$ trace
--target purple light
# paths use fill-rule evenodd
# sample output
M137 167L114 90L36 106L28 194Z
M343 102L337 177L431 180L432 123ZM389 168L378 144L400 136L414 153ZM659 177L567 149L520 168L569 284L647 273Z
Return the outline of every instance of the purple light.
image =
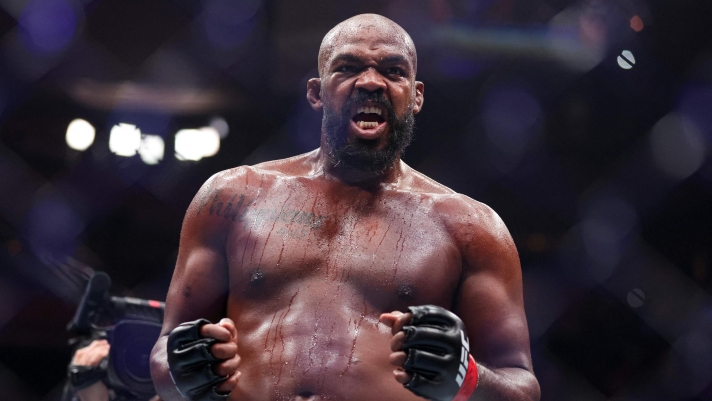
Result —
M534 133L533 129L541 114L541 108L538 101L526 91L515 87L500 87L492 90L486 95L483 107L483 116L485 131L490 142L502 151L509 154L521 154L525 149Z
M707 135L707 142L712 142L712 113L709 112L712 105L712 86L698 86L691 87L684 91L680 99L678 109L681 114L693 121L700 130Z
M239 1L211 0L205 3L205 10L203 14L203 23L205 32L208 39L215 47L225 49L233 49L240 45L250 34L254 26L252 19L259 9L260 4L260 0L245 0Z
M71 41L74 36L77 25L77 17L72 6L63 0L35 0L28 3L23 10L19 18L20 35L26 47L33 51L43 53L55 53L65 48Z
M58 197L52 197L38 201L28 213L25 223L24 232L35 253L39 255L70 255L74 252L74 248L78 237L84 229L84 224L67 202Z

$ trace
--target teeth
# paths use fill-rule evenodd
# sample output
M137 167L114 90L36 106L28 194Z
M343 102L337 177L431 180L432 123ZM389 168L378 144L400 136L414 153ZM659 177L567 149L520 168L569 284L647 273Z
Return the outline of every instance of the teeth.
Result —
M357 114L363 113L366 114L376 114L380 116L382 115L382 110L378 107L359 107L357 110Z
M378 124L377 122L370 122L362 121L358 121L357 124L361 129L368 128L375 128L379 125Z

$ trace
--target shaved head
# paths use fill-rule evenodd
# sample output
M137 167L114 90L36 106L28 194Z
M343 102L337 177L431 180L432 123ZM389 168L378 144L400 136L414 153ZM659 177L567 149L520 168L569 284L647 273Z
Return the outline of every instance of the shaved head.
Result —
M380 34L384 44L396 45L402 47L405 56L411 60L414 72L417 68L417 56L414 44L411 38L403 28L388 18L375 14L361 14L348 19L338 24L327 33L323 39L320 47L318 59L318 68L320 77L324 77L324 69L327 64L334 53L335 49L342 45L359 41L363 31L374 31Z

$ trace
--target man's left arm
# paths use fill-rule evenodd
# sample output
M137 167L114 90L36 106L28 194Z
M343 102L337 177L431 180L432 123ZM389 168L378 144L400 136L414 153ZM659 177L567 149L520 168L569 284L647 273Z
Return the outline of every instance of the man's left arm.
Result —
M522 276L519 258L515 245L505 225L496 213L483 204L477 204L467 221L460 222L457 234L463 254L463 270L462 279L453 312L462 319L469 335L470 352L478 366L478 384L471 400L540 400L540 387L534 375L531 360L529 336L523 302Z
M507 400L540 400L540 389L532 369L528 331L523 304L521 269L516 248L506 227L497 214L486 206L467 198L467 211L455 213L449 221L463 257L461 280L452 310L454 315L436 306L410 307L411 313L394 312L382 315L381 321L393 328L391 364L405 368L394 371L396 379L417 394L432 399ZM460 348L461 328L465 328L470 342L464 337ZM470 354L476 365L469 368ZM415 376L419 368L424 374ZM446 349L451 350L449 355L443 355ZM440 371L435 376L427 372ZM469 393L475 383L477 389ZM415 367L413 372L408 372L409 367Z

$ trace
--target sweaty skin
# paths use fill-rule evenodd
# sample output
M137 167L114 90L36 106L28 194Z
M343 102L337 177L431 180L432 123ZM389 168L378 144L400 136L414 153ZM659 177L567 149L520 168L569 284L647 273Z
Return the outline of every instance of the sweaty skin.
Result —
M466 325L474 358L480 365L480 383L472 399L539 400L539 388L532 372L528 333L522 298L521 270L516 249L503 222L491 209L432 180L398 160L384 172L345 171L327 153L322 128L322 146L312 152L287 159L231 169L214 175L203 185L187 211L182 230L178 259L166 304L163 332L152 353L152 372L158 392L164 400L181 400L168 374L166 359L166 336L182 322L203 318L219 323L202 326L201 334L222 341L211 349L215 356L226 360L213 368L218 375L230 376L217 390L232 391L231 400L350 400L422 400L400 384L409 378L400 368L404 359L399 351L400 329L411 315L399 313L410 305L435 304L454 311ZM419 112L423 103L423 84L415 80L415 50L407 34L391 21L379 16L361 15L341 23L325 37L319 57L320 77L308 81L307 97L314 110L339 110L357 90L383 91L398 116ZM345 134L349 142L367 139L373 147L383 146L389 133L387 122L376 129L360 131L352 125Z

